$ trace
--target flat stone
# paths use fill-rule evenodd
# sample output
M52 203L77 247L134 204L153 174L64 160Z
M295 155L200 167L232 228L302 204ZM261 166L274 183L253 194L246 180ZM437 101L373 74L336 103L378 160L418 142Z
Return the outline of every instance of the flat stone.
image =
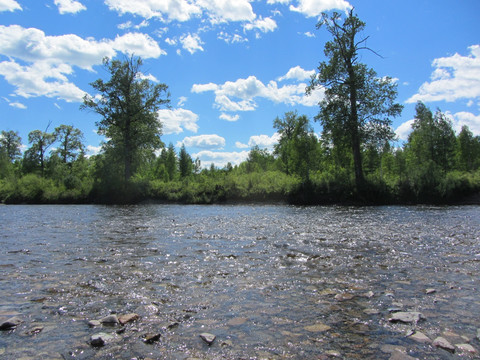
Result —
M44 327L39 325L35 326L25 332L25 335L35 335L43 331Z
M105 333L99 333L91 336L90 340L90 344L94 347L100 347L104 346L107 342L112 340L114 338L110 335Z
M393 313L389 319L390 322L394 322L411 323L416 323L420 320L424 318L422 314L419 312L395 312L397 313Z
M476 354L477 352L477 351L472 345L468 344L456 344L455 346L461 351L465 353Z
M417 358L412 357L401 351L397 350L396 350L392 352L390 357L389 360L414 360Z
M202 333L199 335L201 339L209 345L209 346L215 341L216 337L215 335L208 333Z
M144 342L148 344L151 344L160 340L161 336L161 334L157 333L146 333L148 334L144 334L143 337Z
M135 321L139 319L139 315L135 313L131 313L129 314L125 314L118 317L118 322L122 325L124 325L130 322L131 322Z
M364 309L363 312L368 315L375 315L380 313L380 311L376 309Z
M453 353L455 352L455 347L451 344L445 338L441 337L437 337L433 342L433 345Z
M88 320L88 325L91 327L96 327L101 325L101 322L98 320L90 320L89 322Z
M432 340L429 338L424 334L422 332L416 331L415 333L410 336L410 338L420 343L432 343Z
M316 324L304 327L305 330L311 332L322 332L327 331L331 329L331 327L325 324L321 323L318 323Z
M108 324L112 325L120 323L119 322L117 315L113 314L111 314L99 320L101 324Z
M0 330L10 330L15 328L23 322L23 320L18 317L15 316L15 317L10 318L2 323L0 325Z
M396 345L386 344L381 346L380 350L385 353L389 353L391 354L397 351L404 353L406 352L406 348L402 346Z
M426 294L431 294L436 293L436 289L432 288L427 288L425 291Z

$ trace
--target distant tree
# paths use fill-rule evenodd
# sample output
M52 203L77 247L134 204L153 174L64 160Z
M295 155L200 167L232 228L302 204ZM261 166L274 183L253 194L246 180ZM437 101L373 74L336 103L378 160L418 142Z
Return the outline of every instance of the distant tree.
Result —
M334 146L348 145L353 158L355 178L357 189L362 187L364 180L364 175L362 165L362 147L369 142L384 142L394 139L394 133L391 128L392 118L401 114L402 106L394 101L397 95L397 87L394 81L389 77L379 78L375 71L359 61L359 50L372 50L365 45L368 37L357 39L366 24L355 16L352 9L342 23L342 16L335 12L330 16L324 12L317 28L324 26L333 38L325 44L324 52L329 61L320 63L318 73L314 75L307 90L307 94L320 87L325 88L325 97L320 103L320 112L315 119L321 121L325 138L332 142Z
M93 97L89 95L85 95L82 109L91 109L103 117L97 123L99 134L104 135L109 139L104 146L105 150L115 152L123 168L124 182L128 182L145 153L150 153L162 146L160 138L161 132L161 124L158 118L157 110L162 106L169 103L166 84L154 84L149 80L142 76L141 71L142 62L141 58L132 56L124 61L104 59L104 66L110 74L110 79L106 81L99 79L90 84L101 95Z
M29 133L28 136L29 143L31 144L30 148L25 152L24 157L24 162L27 167L35 168L36 167L40 167L41 176L43 177L45 172L45 168L46 152L49 147L55 142L55 134L47 132L49 127L48 125L45 131L38 130L34 130Z
M266 149L262 149L256 144L250 151L247 158L246 164L247 168L247 172L264 171L268 170L269 166L274 163L274 158L272 154Z
M274 152L281 160L285 170L286 174L295 174L299 175L303 178L307 178L310 170L314 167L316 159L316 153L318 142L308 119L305 115L298 116L296 112L287 112L282 119L277 117L274 121L274 126L280 136L279 142L274 147Z
M60 142L60 146L58 147L56 151L62 160L64 164L70 163L76 160L80 154L84 152L84 146L82 142L83 138L83 133L78 129L70 125L61 125L55 129L54 133L56 140Z
M178 170L178 159L175 151L174 144L170 143L166 152L165 164L166 172L168 176L168 180L171 181L175 180L177 176Z
M185 146L183 143L179 153L179 167L180 177L183 178L189 177L192 174L193 170L193 162L191 157L186 150Z
M19 133L11 130L7 131L2 130L0 137L0 151L3 151L11 162L15 161L21 154L20 148L21 144L21 138L19 135Z
M476 170L480 162L480 138L474 136L467 125L463 125L461 130L457 138L456 152L457 166L459 170L464 171L469 171Z

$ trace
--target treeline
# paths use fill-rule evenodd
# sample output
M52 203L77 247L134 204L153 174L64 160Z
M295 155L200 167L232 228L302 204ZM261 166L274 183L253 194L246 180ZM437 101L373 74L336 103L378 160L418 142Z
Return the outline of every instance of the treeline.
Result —
M221 169L213 166L202 168L200 161L191 157L184 145L177 151L172 143L158 152L142 157L129 181L125 184L123 170L108 151L87 158L81 131L69 125L62 125L51 131L34 130L28 135L29 148L21 154L22 140L15 131L2 131L0 138L0 200L5 203L127 203L150 200L190 203L215 203L229 201L282 201L305 204L357 203L380 204L407 203L458 203L480 191L480 136L474 136L466 125L457 136L449 119L440 110L434 114L422 103L417 103L414 123L407 142L399 149L387 142L362 148L362 162L365 179L362 190L355 183L353 154L347 149L332 145L327 137L318 138L314 133L308 118L291 111L273 121L273 125L280 137L272 152L255 147L250 150L247 160L236 166L229 164Z

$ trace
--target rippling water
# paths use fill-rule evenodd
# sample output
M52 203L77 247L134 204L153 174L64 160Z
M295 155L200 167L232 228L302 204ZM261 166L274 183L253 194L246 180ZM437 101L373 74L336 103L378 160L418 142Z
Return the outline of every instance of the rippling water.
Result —
M480 341L474 338L480 325L480 279L480 207L299 207L267 205L211 206L146 205L142 206L0 206L0 322L15 315L25 321L14 330L0 332L0 358L11 359L309 359L389 359L394 347L415 358L428 359L473 358L478 355L451 353L428 344L419 343L406 336L416 329L432 339L443 335L455 344L468 342L480 352ZM101 318L111 313L122 314L139 313L140 319L123 327L89 327L86 321ZM394 324L388 321L391 310L420 311L427 319L416 324ZM101 348L93 348L88 341L97 332L111 333L114 338ZM150 345L141 340L146 333L162 334L160 340ZM208 347L199 336L203 331L216 335L216 341ZM436 290L426 295L426 289Z

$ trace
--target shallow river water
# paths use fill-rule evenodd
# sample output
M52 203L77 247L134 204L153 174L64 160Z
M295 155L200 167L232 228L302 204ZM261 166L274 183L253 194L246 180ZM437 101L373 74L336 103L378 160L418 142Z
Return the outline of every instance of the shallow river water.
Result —
M354 359L393 359L398 358L441 359L480 358L479 353L455 344L467 344L480 352L480 341L476 337L480 327L480 206L446 207L297 207L281 205L233 205L213 206L140 205L136 206L0 206L0 323L14 316L23 320L15 329L0 332L0 359ZM140 319L126 324L89 326L87 321L100 319L110 314L121 314L137 313ZM455 347L454 352L411 338L414 332L421 332L431 340L442 336ZM424 319L408 324L388 321L397 311L419 311ZM92 347L90 337L101 332L110 335L103 347ZM198 336L205 332L216 335L215 341L210 346ZM147 334L161 335L150 342L145 342Z

